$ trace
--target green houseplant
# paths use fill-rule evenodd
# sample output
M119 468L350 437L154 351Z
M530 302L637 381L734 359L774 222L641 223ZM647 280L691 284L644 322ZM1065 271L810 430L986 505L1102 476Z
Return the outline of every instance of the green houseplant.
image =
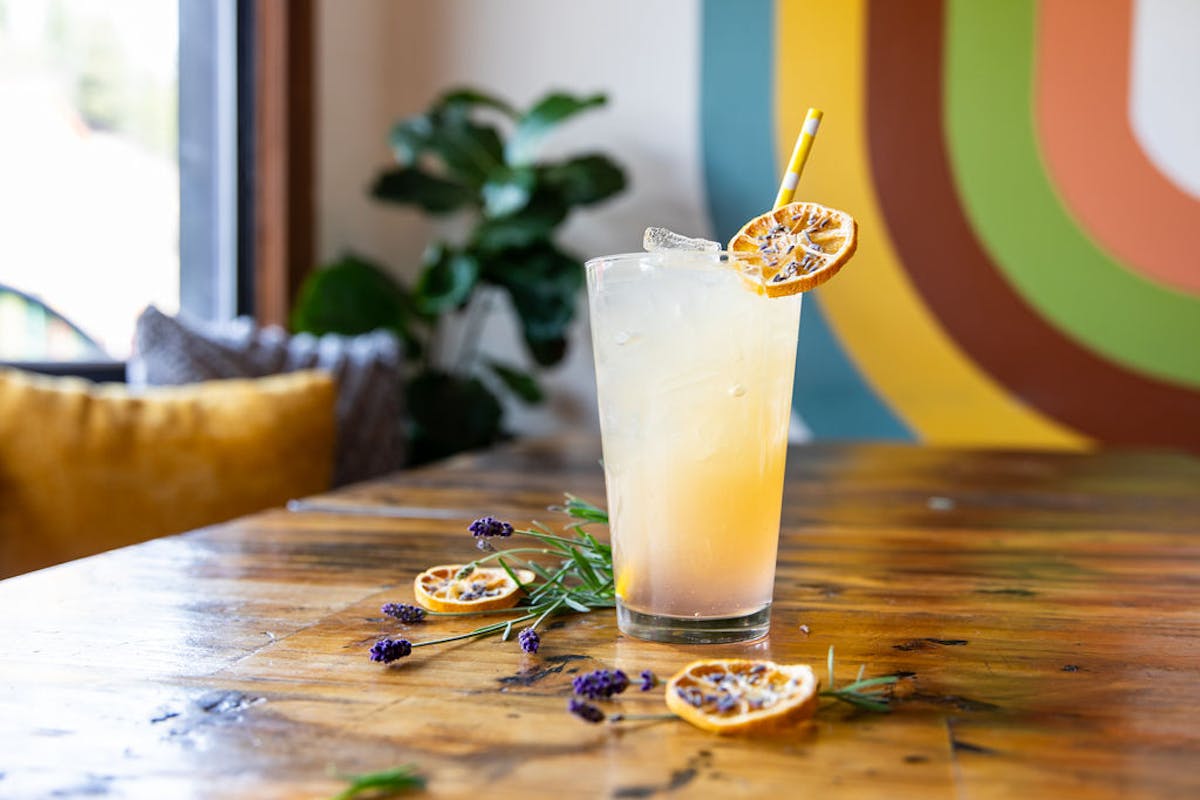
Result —
M396 163L377 175L370 193L380 201L418 208L432 215L466 215L466 232L460 241L435 241L426 248L417 278L411 287L396 280L381 266L351 254L313 274L301 290L291 321L295 331L355 333L387 327L405 341L411 367L405 390L414 464L492 443L505 435L498 393L508 392L528 403L540 402L543 394L535 373L519 365L502 362L481 351L481 323L497 293L506 293L517 316L528 355L536 367L558 364L567 352L567 335L583 280L582 261L555 243L556 232L575 208L595 204L620 192L626 186L623 170L609 158L597 152L554 161L536 159L543 139L570 117L605 104L604 95L578 97L563 93L547 94L522 113L500 99L468 88L441 95L425 112L399 120L389 138Z

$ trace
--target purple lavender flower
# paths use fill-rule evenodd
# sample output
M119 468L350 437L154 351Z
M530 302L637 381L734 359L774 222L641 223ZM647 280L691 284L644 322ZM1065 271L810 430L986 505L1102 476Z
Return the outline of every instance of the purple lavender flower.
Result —
M540 646L540 635L532 628L528 628L521 631L518 636L518 640L521 647L526 653L536 654Z
M657 683L657 678L651 670L647 669L640 672L640 677L642 682L639 688L643 692L651 690Z
M376 642L372 647L370 653L370 661L389 663L409 655L413 649L410 642L404 639L394 639L385 638Z
M569 702L568 710L582 719L590 723L601 723L605 718L605 713L595 705L572 698Z
M495 552L495 547L490 542L485 539L481 538L476 540L476 546L478 550L485 552Z
M511 524L496 519L490 516L486 516L476 520L468 528L476 538L507 537L513 535L513 528Z
M592 700L606 699L623 692L629 686L629 680L626 674L620 670L605 670L601 669L573 678L573 690L575 694L580 695Z
M424 609L414 605L398 603L386 603L381 608L381 612L386 615L393 617L401 622L411 624L419 623L424 621L427 612Z

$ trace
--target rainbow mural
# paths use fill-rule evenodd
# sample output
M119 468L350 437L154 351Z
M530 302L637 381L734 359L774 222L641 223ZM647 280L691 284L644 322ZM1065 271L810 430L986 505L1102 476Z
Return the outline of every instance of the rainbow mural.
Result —
M806 297L798 355L796 405L816 437L918 440L954 445L1084 448L1098 443L1200 449L1200 198L1145 153L1131 119L1131 80L1136 3L1126 0L911 0L747 0L705 0L703 7L702 122L705 176L714 227L724 239L769 204L808 106L821 107L826 115L797 196L845 209L861 223L858 256L839 278ZM1199 104L1196 82L1180 88Z

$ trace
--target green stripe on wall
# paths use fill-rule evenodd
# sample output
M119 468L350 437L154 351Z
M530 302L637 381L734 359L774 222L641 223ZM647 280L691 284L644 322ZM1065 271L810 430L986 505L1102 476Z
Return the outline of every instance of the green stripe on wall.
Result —
M1153 284L1116 263L1093 244L1067 214L1049 182L1038 151L1033 121L1033 90L1035 6L1033 0L990 1L949 0L946 30L946 114L949 150L963 204L977 233L1013 285L1045 318L1083 344L1134 371L1186 385L1200 386L1200 300ZM1200 259L1200 253L1180 253L1181 258ZM1127 114L1125 108L1114 108L1112 114Z

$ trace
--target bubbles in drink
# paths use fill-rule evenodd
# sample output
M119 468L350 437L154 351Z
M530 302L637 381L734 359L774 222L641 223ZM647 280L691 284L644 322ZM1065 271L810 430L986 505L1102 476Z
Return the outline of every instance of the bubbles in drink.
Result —
M669 251L673 250L717 252L721 250L721 245L716 242L698 238L687 237L661 227L648 227L645 231L643 239L643 247L647 252Z

